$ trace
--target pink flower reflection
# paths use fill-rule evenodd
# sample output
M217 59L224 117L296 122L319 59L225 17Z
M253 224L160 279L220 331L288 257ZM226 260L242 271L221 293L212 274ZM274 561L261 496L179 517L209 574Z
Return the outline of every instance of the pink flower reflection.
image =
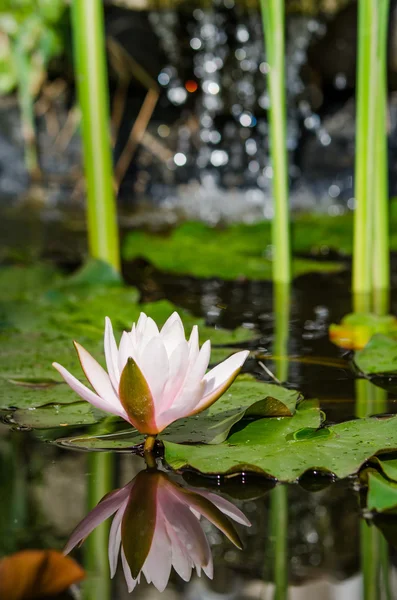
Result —
M148 583L152 583L160 591L164 590L168 582L172 565L183 580L189 581L194 567L200 577L201 570L211 579L213 575L213 566L211 550L208 541L200 523L200 517L204 516L227 536L237 548L242 548L240 538L230 519L249 527L250 523L243 513L230 502L215 494L199 490L186 488L174 482L163 472L149 470L140 472L132 481L122 488L105 496L77 527L71 535L64 552L68 553L91 533L99 524L115 513L109 536L109 557L111 577L115 575L118 559L120 553L125 578L130 592L134 589L143 573Z

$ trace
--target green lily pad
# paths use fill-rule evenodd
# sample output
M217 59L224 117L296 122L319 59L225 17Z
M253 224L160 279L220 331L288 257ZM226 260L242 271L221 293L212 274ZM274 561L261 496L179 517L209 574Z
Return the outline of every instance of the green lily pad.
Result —
M0 399L0 410L4 410L16 408L27 409L35 408L49 404L53 404L62 405L75 403L77 396L67 385L54 379L25 379L4 380L0 379L1 392Z
M269 417L290 416L294 415L296 405L300 398L300 393L274 384L265 383L255 380L251 375L243 375L238 377L226 393L208 409L194 416L178 420L165 429L158 437L162 440L169 440L179 443L195 443L218 444L225 440L233 426L244 417ZM84 449L123 450L134 446L143 442L144 437L130 427L128 430L105 436L81 436L63 440L57 440L62 444Z
M230 435L227 441L217 446L216 452L212 452L209 446L199 445L195 446L179 445L165 441L165 460L173 468L191 467L203 473L219 474L246 471L260 472L284 482L292 482L309 470L318 470L328 472L342 478L357 472L364 463L376 454L397 450L397 417L382 419L369 418L350 421L327 428L329 432L326 436L321 429L303 437L297 435L297 431L308 428L318 428L320 424L320 412L315 402L305 401L300 404L293 418L262 419L249 424L240 430Z
M36 408L18 409L11 414L8 420L20 427L32 429L49 429L61 427L88 425L94 424L106 417L106 414L94 408L88 402L83 401L70 404L50 404Z
M371 511L380 512L392 511L397 509L397 484L385 478L379 473L375 471L371 471L368 475L367 509Z
M377 458L377 462L386 476L388 478L392 480L397 482L397 459L383 459Z
M268 225L234 226L227 229L215 230L199 223L185 223L166 236L161 236L143 232L134 232L126 237L123 250L124 259L131 260L144 257L157 268L170 273L192 275L199 278L220 277L227 280L243 277L257 280L272 279L272 261L265 256L266 240L263 229L268 229ZM294 277L309 272L333 272L342 270L344 266L336 262L323 262L295 257L293 261L293 271ZM197 251L200 247L200 260L197 260Z
M354 357L354 361L359 370L366 375L389 373L397 371L397 340L385 335L379 334L375 334L363 350L357 351Z

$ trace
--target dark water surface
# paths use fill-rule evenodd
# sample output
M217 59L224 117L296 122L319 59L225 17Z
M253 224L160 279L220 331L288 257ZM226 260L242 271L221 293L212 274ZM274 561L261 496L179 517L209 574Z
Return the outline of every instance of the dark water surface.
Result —
M274 487L274 483L259 476L243 474L229 478L208 478L187 471L170 475L176 486L223 495L246 515L253 526L235 525L245 548L241 552L213 525L203 518L201 524L212 548L215 578L211 581L204 575L199 579L194 573L190 582L186 583L172 571L169 584L163 594L143 581L132 593L137 598L189 599L265 599L269 598L353 600L397 597L397 583L395 574L396 554L391 544L389 562L381 559L386 543L380 530L373 524L368 527L360 509L360 495L356 478L338 481L320 474L305 475L298 484ZM309 398L318 398L330 424L355 417L355 376L349 364L350 354L329 343L328 326L352 310L348 286L350 274L302 277L295 282L291 292L288 325L288 360L271 357L275 337L272 284L264 282L237 282L205 281L167 276L146 265L125 265L123 270L127 282L139 286L143 301L166 298L206 319L210 325L232 328L243 324L260 332L254 347L262 351L268 368L274 374L280 373L280 360L286 370L282 379ZM127 454L77 452L40 441L32 431L18 431L4 424L0 428L1 507L0 516L0 554L4 555L28 548L49 548L62 549L73 529L104 494L127 484L145 467L143 459ZM82 547L71 553L87 570L87 578L82 587L82 597L91 600L115 600L129 597L121 565L110 584L107 550L108 531L99 528ZM366 558L379 576L379 585L366 579L365 595L360 563ZM252 360L246 368L262 379L271 381L271 376ZM389 393L386 413L397 413L396 398ZM393 290L391 312L397 313L397 294ZM393 538L393 520L386 523L389 538ZM159 570L162 556L168 552L165 545L157 557ZM137 534L132 525L130 535ZM390 588L384 585L387 578Z

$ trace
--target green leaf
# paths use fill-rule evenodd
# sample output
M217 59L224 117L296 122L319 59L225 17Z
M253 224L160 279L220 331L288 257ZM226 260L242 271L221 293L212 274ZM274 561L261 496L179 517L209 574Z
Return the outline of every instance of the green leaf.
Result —
M194 416L178 420L167 427L160 435L161 439L181 443L194 443L219 444L225 440L233 426L244 417L258 417L291 416L295 411L295 407L300 397L299 392L287 389L274 384L259 382L249 375L240 375L225 394L210 407L206 410ZM132 447L143 442L143 437L133 430L129 429L126 431L104 436L81 436L57 441L81 449L123 450Z
M35 429L49 429L61 427L88 425L93 424L106 417L106 414L94 408L88 402L82 401L71 404L50 404L36 408L19 409L11 413L8 419L9 422L14 423L20 427Z
M121 374L119 388L119 395L121 402L129 417L136 427L141 433L156 434L154 417L155 415L153 396L146 380L135 361L130 356Z
M379 473L375 471L371 471L368 475L368 483L367 506L368 510L372 511L381 512L390 511L397 508L397 484L388 480Z
M260 280L271 278L272 268L272 261L265 257L264 248L270 243L270 235L266 243L266 231L270 234L268 222L249 226L232 226L226 229L217 230L198 223L186 223L173 230L169 236L161 236L137 231L126 237L123 250L124 259L131 260L144 257L157 268L167 272L179 274L188 274L201 278L221 277L228 280L243 277ZM321 262L308 259L296 258L293 262L293 272L295 276L314 271L324 271L333 272L341 270L343 266L339 263ZM200 260L197 260L197 248L200 248Z
M156 496L157 488L161 474L142 471L136 477L130 495L129 500L122 519L121 530L122 546L128 563L131 570L132 577L136 579L140 572L150 551L156 523Z
M379 334L373 336L364 349L356 352L354 359L356 365L360 371L367 375L386 373L397 371L397 340L391 338L385 335Z
M4 410L16 408L23 409L21 408L31 409L50 404L62 405L75 403L78 397L69 386L53 379L26 378L6 380L0 379L1 392L0 401L0 409Z
M397 459L393 459L381 458L378 457L376 460L377 463L381 468L386 477L394 481L397 481Z
M165 441L165 459L171 467L177 469L189 466L203 473L219 474L246 471L260 472L286 482L294 481L308 470L318 470L332 473L341 478L356 473L365 462L378 453L397 450L397 417L382 419L369 418L350 421L327 428L327 435L320 429L307 436L307 428L319 428L321 416L318 406L312 401L303 401L292 418L262 419L249 424L229 436L226 442L217 446L215 453L211 447L202 445L196 446L178 445ZM298 433L302 429L306 431Z

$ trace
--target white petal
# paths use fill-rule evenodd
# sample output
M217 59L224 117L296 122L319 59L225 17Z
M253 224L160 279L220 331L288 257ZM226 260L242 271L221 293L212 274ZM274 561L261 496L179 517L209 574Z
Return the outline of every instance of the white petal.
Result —
M127 332L123 332L120 343L119 350L119 370L121 374L126 364L129 357L133 358L136 363L137 361L136 351L134 347L130 336Z
M178 395L185 380L187 375L188 363L188 344L184 339L175 349L169 358L169 375L164 390L164 397L163 410L168 409Z
M215 367L205 375L203 380L205 385L203 397L195 408L193 414L199 412L209 406L226 391L238 374L242 366L249 355L249 351L242 351L233 355Z
M137 579L133 579L132 576L131 571L126 558L125 555L123 548L121 550L121 555L122 563L124 574L128 589L129 594L130 593L134 590L136 586L139 581L139 575Z
M142 372L150 388L153 398L156 412L160 411L163 398L163 391L168 378L169 370L169 363L167 354L160 336L152 338L146 346L138 363L138 365Z
M151 581L158 590L160 592L164 591L168 583L171 571L172 561L171 543L166 530L164 515L160 505L157 503L157 509L155 529L150 550L142 569L143 572L148 582Z
M143 336L141 341L139 342L143 344L144 347L153 337L155 337L159 336L159 331L157 325L154 320L150 317L146 318L145 326L143 332Z
M114 516L109 534L109 543L108 550L109 562L111 574L112 579L116 573L118 560L121 544L121 522L126 508L129 500L129 498L127 498Z
M169 358L174 351L182 342L186 342L185 338L185 334L182 322L178 319L173 321L173 323L169 326L165 332L161 331L161 337L165 346ZM188 353L188 347L187 350Z
M141 312L138 320L136 326L136 331L138 336L142 336L144 331L147 319L148 318L146 314L142 312Z
M121 410L122 406L118 397L115 392L111 382L109 376L99 363L78 343L74 342L83 370L88 380L98 395L104 399L116 409Z
M63 367L57 363L53 363L54 368L57 369L68 385L82 398L87 401L95 407L106 412L122 417L128 421L128 417L125 411L121 405L117 409L106 400L100 397L84 385Z
M105 323L104 348L107 368L111 382L115 391L117 392L119 384L120 376L120 372L118 362L118 351L114 336L113 331L112 325L110 319L106 316Z
M192 329L188 344L189 344L189 366L191 366L196 360L198 356L199 352L199 338L198 329L197 325L194 325Z
M160 331L160 335L163 336L167 334L168 330L172 328L175 322L178 322L183 326L181 319L179 315L175 310L166 321Z

